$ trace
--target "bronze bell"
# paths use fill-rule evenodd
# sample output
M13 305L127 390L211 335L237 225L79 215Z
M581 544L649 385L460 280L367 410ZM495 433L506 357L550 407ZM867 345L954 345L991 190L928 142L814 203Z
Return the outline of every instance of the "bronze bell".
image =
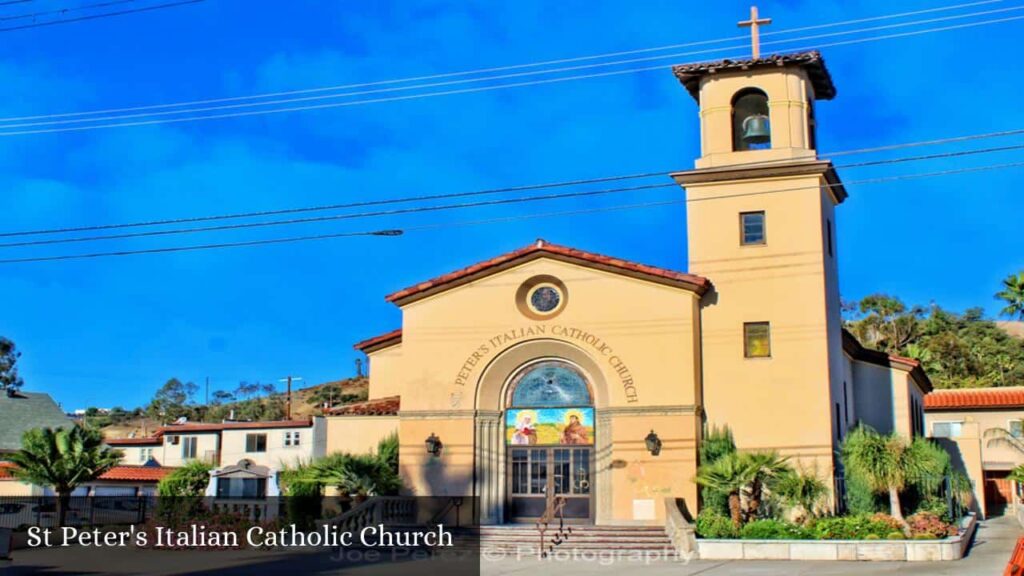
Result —
M770 129L768 116L761 114L754 114L744 119L742 125L743 132L742 139L746 144L762 144L770 142Z

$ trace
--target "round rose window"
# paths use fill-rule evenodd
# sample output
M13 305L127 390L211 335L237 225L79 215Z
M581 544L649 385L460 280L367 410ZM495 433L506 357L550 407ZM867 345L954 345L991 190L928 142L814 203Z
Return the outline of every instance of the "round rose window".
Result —
M561 296L559 292L556 288L549 286L540 286L533 291L530 295L530 305L537 311L543 313L548 313L557 309L561 301Z

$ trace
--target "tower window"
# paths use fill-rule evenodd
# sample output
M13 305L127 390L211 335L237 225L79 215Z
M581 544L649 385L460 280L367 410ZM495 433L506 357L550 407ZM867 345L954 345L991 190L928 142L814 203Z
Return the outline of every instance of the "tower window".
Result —
M770 322L750 322L744 324L744 354L746 358L762 358L771 356L770 335Z
M741 240L741 245L761 245L766 243L765 212L760 211L756 212L745 212L740 214Z
M764 92L756 89L745 89L736 94L733 100L733 150L740 151L771 148L771 134L769 117L768 98Z

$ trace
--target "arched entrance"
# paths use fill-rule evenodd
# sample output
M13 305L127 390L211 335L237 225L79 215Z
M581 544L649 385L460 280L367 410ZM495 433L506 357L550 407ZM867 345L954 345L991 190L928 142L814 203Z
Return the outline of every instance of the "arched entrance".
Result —
M594 403L592 388L581 370L566 360L549 358L528 363L514 372L506 387L504 402L504 421L506 452L506 497L505 520L511 522L533 522L544 514L548 495L552 493L566 498L563 517L569 522L592 523L595 514L593 482L595 426Z

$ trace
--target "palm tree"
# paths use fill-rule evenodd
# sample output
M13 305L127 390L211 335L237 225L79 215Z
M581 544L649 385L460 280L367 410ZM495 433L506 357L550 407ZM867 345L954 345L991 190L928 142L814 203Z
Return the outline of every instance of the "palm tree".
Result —
M47 428L27 430L22 437L22 448L9 456L9 460L16 465L12 473L23 481L42 486L51 486L58 495L57 507L58 527L65 524L67 506L71 494L75 488L84 483L94 480L121 461L122 453L104 445L102 435L95 430L74 426L67 429L59 427L55 429Z
M828 493L828 485L818 476L816 467L812 472L791 470L781 475L775 483L775 490L786 504L799 510L799 519L803 522L807 522L817 515L819 505Z
M695 479L698 484L711 490L727 496L729 512L734 528L738 529L742 523L741 492L755 476L756 470L751 464L750 460L735 452L723 455L709 464L699 467Z
M773 484L784 474L793 470L788 463L788 457L782 457L775 451L763 452L741 453L741 458L747 462L752 472L749 484L744 491L747 496L747 518L757 518L760 510L765 488Z
M1001 310L1001 314L1013 318L1024 320L1024 271L1012 274L1002 281L1003 289L995 295L997 298L1006 302L1006 306Z
M890 514L904 527L904 531L909 533L909 527L903 516L899 493L911 484L930 484L942 476L948 466L948 456L942 449L924 438L917 438L910 442L898 434L882 435L869 427L858 426L848 436L841 448L843 460L847 472L861 477L871 490L877 493L888 493L890 505Z

